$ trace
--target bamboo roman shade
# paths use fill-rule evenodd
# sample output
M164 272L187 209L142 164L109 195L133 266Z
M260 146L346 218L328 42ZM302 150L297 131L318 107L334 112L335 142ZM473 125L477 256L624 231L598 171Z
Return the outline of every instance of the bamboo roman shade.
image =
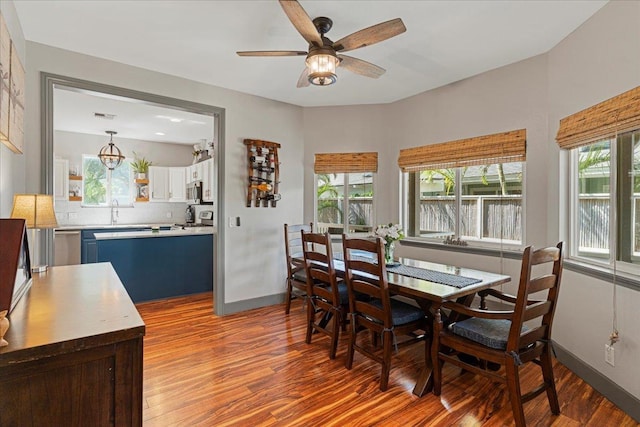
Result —
M560 126L556 138L558 145L563 149L570 149L586 145L595 141L612 137L619 133L631 131L640 128L640 87L635 88L586 109L564 118L560 122Z
M314 171L316 174L339 173L377 172L378 164L378 152L367 152L365 153L321 153L315 154Z
M409 172L422 170L447 168L500 163L521 162L526 160L526 129L512 131L459 140L399 150L398 165L403 172Z

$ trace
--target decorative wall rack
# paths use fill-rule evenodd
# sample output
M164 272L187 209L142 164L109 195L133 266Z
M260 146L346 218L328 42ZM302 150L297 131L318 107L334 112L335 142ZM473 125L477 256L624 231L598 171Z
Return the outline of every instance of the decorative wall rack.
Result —
M247 196L246 206L249 207L276 207L277 202L282 197L278 191L279 183L279 170L278 149L282 146L278 143L266 141L250 139L245 139L244 143L247 149L248 171Z

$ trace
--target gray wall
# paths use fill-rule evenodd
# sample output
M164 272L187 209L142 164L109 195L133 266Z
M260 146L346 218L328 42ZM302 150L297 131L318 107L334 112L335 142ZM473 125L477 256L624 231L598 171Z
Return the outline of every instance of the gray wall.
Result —
M485 73L387 105L334 108L305 108L305 168L310 170L315 152L352 151L352 147L380 151L377 223L399 220L399 176L397 164L399 149L522 128L527 128L527 153L525 198L526 220L524 241L535 246L554 244L561 239L567 240L566 232L567 204L565 175L566 155L557 148L555 136L560 118L640 85L640 15L640 2L610 2L584 24L548 53ZM612 327L612 284L565 270L553 337L563 348L632 395L640 399L640 370L636 367L640 356L640 292L618 287L618 324L621 340L616 346L616 367L604 363L604 347ZM497 271L517 277L520 262L484 256L404 246L396 250L400 255ZM308 173L305 184L305 220L313 219L313 177ZM348 133L339 130L337 137L326 134L326 122L348 127ZM504 288L509 291L515 285L511 284Z

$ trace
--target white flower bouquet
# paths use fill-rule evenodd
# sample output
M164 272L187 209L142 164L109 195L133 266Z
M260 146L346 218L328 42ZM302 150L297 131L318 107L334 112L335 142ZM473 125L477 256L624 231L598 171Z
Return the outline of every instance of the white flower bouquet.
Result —
M404 233L402 228L400 224L394 224L390 223L388 224L378 225L375 230L374 234L376 237L380 237L384 239L385 253L385 262L388 266L394 264L394 258L393 254L395 245L395 242L404 238Z
M394 224L390 223L388 224L378 225L375 230L375 236L381 237L385 240L385 244L389 244L402 239L405 237L402 228L400 224Z

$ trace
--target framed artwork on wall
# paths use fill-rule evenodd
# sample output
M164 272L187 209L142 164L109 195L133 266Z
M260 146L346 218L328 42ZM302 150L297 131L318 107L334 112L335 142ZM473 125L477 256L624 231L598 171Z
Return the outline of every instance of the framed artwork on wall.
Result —
M0 13L0 140L7 140L9 136L9 109L10 87L10 71L11 49L11 41L6 23L3 16Z
M32 281L31 266L26 228L26 221L23 219L0 219L0 235L3 237L0 240L0 312L5 311L11 312L20 299L30 287Z
M9 33L6 22L0 13L0 141L15 153L21 154L24 150L24 118L25 96L25 71Z

